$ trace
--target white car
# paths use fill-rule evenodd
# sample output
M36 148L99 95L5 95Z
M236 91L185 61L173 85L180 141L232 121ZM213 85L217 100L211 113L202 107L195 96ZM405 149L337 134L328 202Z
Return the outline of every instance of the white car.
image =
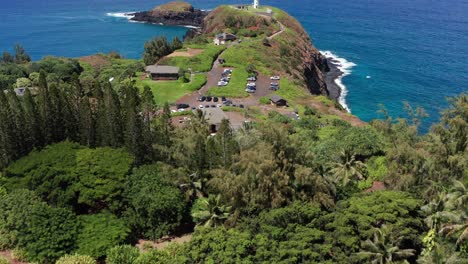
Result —
M218 86L224 86L228 85L228 82L223 81L219 81L218 84Z
M177 110L172 109L171 112L172 113L177 113Z
M199 109L203 109L205 107L203 105L199 105Z
M220 104L217 105L218 108L222 108L223 106Z
M280 80L280 76L273 76L269 78L272 80Z

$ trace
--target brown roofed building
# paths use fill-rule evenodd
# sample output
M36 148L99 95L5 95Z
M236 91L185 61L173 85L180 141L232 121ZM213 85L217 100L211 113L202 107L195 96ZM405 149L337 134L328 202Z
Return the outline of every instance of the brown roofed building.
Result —
M279 106L285 106L287 105L287 101L281 97L277 95L273 95L270 97L270 101L272 105Z
M178 80L179 76L179 71L180 71L179 67L170 66L158 65L150 65L145 68L146 73L150 76L152 80Z

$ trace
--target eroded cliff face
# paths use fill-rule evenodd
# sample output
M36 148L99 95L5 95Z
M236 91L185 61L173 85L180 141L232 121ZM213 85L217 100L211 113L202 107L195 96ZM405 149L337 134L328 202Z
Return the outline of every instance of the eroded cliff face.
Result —
M313 94L330 96L330 94L327 88L326 79L326 74L330 69L327 60L312 43L311 39L302 26L296 19L286 13L278 11L282 13L278 17L278 21L286 28L291 29L291 32L286 32L278 41L285 43L290 46L291 51L292 54L296 54L292 59L298 64L292 65L293 69L292 74L297 77L302 79L308 90ZM300 56L300 61L296 59Z

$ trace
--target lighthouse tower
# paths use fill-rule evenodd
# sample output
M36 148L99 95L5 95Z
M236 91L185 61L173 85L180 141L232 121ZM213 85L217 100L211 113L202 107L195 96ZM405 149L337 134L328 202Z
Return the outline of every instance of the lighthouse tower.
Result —
M260 8L259 7L259 0L254 0L253 7L256 9Z

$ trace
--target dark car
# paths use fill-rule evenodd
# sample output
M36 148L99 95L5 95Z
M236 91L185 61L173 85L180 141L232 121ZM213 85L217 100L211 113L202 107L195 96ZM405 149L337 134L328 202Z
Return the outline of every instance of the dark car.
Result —
M207 102L211 102L212 101L212 97L211 96L207 96L206 99Z
M204 96L200 96L198 99L198 101L202 102L206 100L206 97Z
M213 100L213 102L218 102L219 101L218 97L214 97Z
M205 108L210 108L210 105L205 105Z
M196 110L196 107L193 107L190 109L195 110Z
M224 96L221 97L222 102L225 102L226 101L226 97Z
M216 105L211 105L211 108L216 108Z
M177 104L177 109L186 109L190 107L188 104L182 103L181 104Z
M240 108L244 108L244 105L242 104L239 105Z

